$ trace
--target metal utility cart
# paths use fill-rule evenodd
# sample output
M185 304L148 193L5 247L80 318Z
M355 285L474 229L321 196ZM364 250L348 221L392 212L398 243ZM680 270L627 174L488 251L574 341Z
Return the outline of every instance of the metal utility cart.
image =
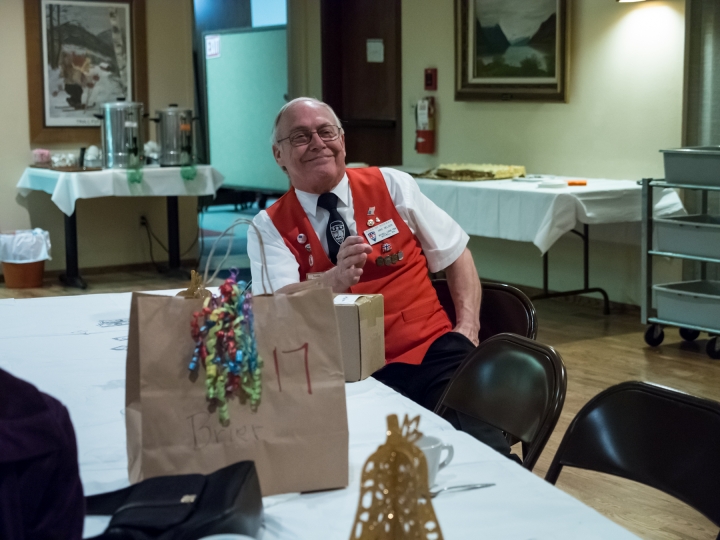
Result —
M642 235L642 295L641 314L642 322L649 325L645 334L646 344L657 347L664 339L664 326L678 326L680 335L686 341L696 340L702 332L707 332L711 338L707 343L706 352L712 359L720 359L720 298L720 282L707 280L707 262L720 263L720 216L708 216L708 191L720 191L720 182L705 182L702 178L694 184L669 178L668 153L681 151L666 151L666 180L642 179L642 202L643 206ZM653 218L653 188L680 188L688 190L699 190L701 194L701 214L658 219ZM701 270L700 280L653 285L652 264L653 255L700 261ZM713 148L715 159L720 160L720 148ZM653 292L655 293L656 307L653 307ZM680 156L686 159L687 154Z

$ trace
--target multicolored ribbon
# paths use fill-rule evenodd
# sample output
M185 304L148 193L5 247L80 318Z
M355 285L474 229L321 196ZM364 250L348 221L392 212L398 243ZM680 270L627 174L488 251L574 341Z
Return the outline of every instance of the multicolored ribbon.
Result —
M197 371L201 363L206 371L206 393L208 400L215 400L218 405L219 417L222 424L229 423L228 400L232 395L237 394L241 402L250 401L251 410L255 411L260 403L262 390L261 372L263 363L258 354L253 325L252 294L244 282L236 282L235 275L231 275L219 289L220 295L206 298L202 311L195 312L191 325L192 336L197 345L188 368L192 371Z

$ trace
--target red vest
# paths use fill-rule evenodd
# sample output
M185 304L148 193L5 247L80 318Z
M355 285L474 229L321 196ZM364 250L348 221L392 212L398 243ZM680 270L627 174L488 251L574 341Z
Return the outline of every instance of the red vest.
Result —
M386 363L397 362L420 364L427 350L435 339L451 330L451 324L428 277L427 262L419 242L397 212L381 172L377 168L347 169L352 195L357 234L364 237L363 232L375 225L367 225L368 220L376 217L381 219L381 223L392 219L400 233L373 245L359 283L349 289L352 294L382 294L384 298ZM266 211L298 263L301 281L306 281L308 274L329 271L333 266L326 254L292 187L288 192ZM311 252L297 239L301 233L306 236ZM390 251L382 252L384 244L390 244ZM374 207L374 215L367 214ZM382 257L382 265L377 264Z

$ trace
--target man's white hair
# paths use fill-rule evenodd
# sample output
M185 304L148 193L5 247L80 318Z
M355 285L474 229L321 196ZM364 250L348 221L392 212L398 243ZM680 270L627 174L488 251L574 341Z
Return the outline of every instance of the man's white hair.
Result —
M340 129L342 126L340 120L332 108L326 103L317 99L309 97L299 97L290 101L283 106L278 113L275 119L273 127L271 140L272 144L277 144L277 131L281 118L287 109L288 109L295 104L301 102L309 102L323 106L330 112L335 120L336 124Z

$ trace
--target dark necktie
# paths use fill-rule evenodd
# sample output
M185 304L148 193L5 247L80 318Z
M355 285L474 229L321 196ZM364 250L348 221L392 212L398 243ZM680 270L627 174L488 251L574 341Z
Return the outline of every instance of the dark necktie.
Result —
M326 193L319 196L317 207L323 208L330 213L326 229L326 236L328 248L328 256L333 264L337 264L337 255L341 244L349 234L348 226L337 210L338 197L332 193Z

